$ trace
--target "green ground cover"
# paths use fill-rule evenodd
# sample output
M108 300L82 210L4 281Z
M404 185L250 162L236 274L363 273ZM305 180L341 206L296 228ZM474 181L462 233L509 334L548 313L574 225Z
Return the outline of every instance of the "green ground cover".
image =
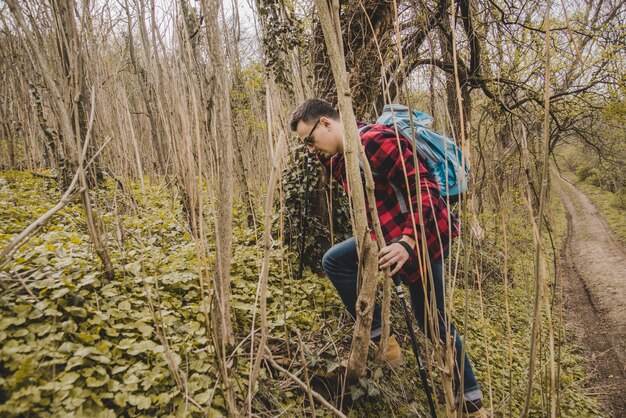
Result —
M181 205L162 180L148 178L144 194L136 183L131 185L134 201L108 180L96 195L116 273L116 280L106 283L90 246L80 206L74 203L64 209L36 236L20 248L12 263L0 272L0 415L9 417L84 416L99 417L222 416L227 410L217 371L215 350L210 333L206 333L197 268L196 247L182 222ZM448 282L455 282L453 318L464 336L487 402L498 416L520 413L526 389L530 320L532 312L532 244L520 199L513 196L511 213L507 213L510 318L511 336L507 332L502 279L503 241L497 216L481 218L488 238L478 246L467 277L474 285L463 288L463 273ZM297 256L276 244L271 253L269 313L272 352L290 361L290 370L304 379L295 330L301 330L309 376L329 375L313 381L314 388L329 397L339 392L340 379L332 376L349 347L352 328L328 279L306 271L303 280L292 277ZM249 369L249 333L263 245L256 240L263 232L247 229L244 206L236 206L232 274L232 304L238 347L231 358L236 398L241 405L246 395ZM351 416L414 416L427 410L400 315L395 304L394 322L409 362L402 368L393 372L370 363L367 377L351 387L351 407L345 410ZM0 247L55 203L60 195L55 182L22 172L7 172L0 174ZM253 408L258 416L301 416L311 413L306 394L273 369L263 367ZM598 416L598 405L583 392L584 370L575 346L568 342L562 327L555 330L564 342L560 347L560 409L562 416ZM548 394L539 388L533 393L531 415L540 417L547 408ZM171 369L178 369L184 377L182 386L176 386ZM536 379L545 381L549 369L540 367ZM543 343L539 356L543 365L548 356ZM187 402L182 393L187 393L201 408ZM564 235L562 229L554 233L558 244ZM329 416L317 404L317 416ZM509 368L509 344L513 354ZM545 326L541 340L548 338Z

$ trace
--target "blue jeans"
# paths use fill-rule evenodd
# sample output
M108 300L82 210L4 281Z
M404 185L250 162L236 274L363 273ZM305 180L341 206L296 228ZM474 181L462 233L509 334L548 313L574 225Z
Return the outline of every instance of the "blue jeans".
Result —
M358 258L354 237L335 245L326 252L322 261L322 265L339 294L347 310L354 319L356 315ZM482 399L482 395L467 354L462 359L463 346L462 339L456 331L454 324L450 323L450 336L454 339L456 351L456 364L454 368L454 388L458 395L460 369L459 365L464 364L463 377L464 399L472 401ZM431 263L438 316L439 337L445 343L447 329L446 325L444 271L441 260ZM408 286L411 298L412 309L420 329L432 340L433 336L429 329L425 330L426 320L424 306L425 297L422 282L418 280ZM381 333L381 312L380 307L377 303L374 310L371 331L371 338L377 338ZM430 293L430 283L426 292Z

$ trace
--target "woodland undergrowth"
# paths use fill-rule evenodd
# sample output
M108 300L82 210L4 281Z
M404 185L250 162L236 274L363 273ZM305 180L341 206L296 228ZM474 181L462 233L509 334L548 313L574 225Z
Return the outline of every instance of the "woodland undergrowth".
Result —
M179 197L163 178L146 178L144 192L139 184L127 182L122 189L113 179L106 179L93 197L98 205L116 273L115 281L105 281L91 247L80 203L69 204L44 229L19 249L10 265L0 271L0 415L9 417L81 416L102 417L135 416L223 416L227 410L219 382L212 334L205 329L198 278L195 244L184 223ZM311 386L350 416L414 416L428 411L397 302L392 302L393 324L409 362L394 372L369 360L367 376L348 387L342 378L340 361L348 355L352 325L328 279L306 269L302 280L295 277L298 256L278 241L279 217L275 217L268 297L269 345L277 362L304 380L308 375ZM491 240L481 242L472 260L471 286L465 290L460 282L447 284L454 293L453 317L458 329L465 334L466 345L486 398L486 404L498 416L518 415L523 405L527 378L533 284L532 269L532 243L521 200L513 194L507 207L508 257L510 261L508 295L510 307L512 364L509 368L509 341L505 319L501 266L504 250L497 216L485 216L480 220ZM232 304L237 345L228 358L239 403L245 401L250 363L250 332L262 251L261 225L255 230L247 226L245 206L236 203L232 267ZM0 174L0 248L57 201L60 195L56 181L24 172L11 171ZM311 416L331 416L319 405L311 405L306 393L267 364L263 364L252 408L257 416ZM560 412L562 416L596 416L600 413L594 400L580 391L586 378L581 359L561 323L557 320L560 358ZM531 416L543 416L549 408L548 394L542 391L539 384L532 398ZM546 331L542 337L538 379L549 380ZM565 233L564 224L554 224L553 237L558 251ZM184 377L182 387L173 380L168 354ZM555 291L554 307L558 307L558 286L551 282L551 291ZM551 215L562 215L562 207L553 203ZM464 324L466 291L469 323ZM214 232L209 230L209 246Z

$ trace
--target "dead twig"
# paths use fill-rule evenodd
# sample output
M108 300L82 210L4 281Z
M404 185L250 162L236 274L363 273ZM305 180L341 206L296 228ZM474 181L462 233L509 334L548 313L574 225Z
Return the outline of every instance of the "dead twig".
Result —
M32 176L44 178L48 179L57 180L57 176L55 175L50 175L42 173L34 172L31 171L30 173Z
M261 326L261 338L258 349L258 355L251 363L252 365L248 387L248 395L247 399L248 413L251 413L251 406L255 384L257 379L263 350L267 342L268 333L267 328L267 297L268 281L270 262L270 253L272 246L271 229L273 201L277 180L280 174L280 165L286 142L286 136L282 132L279 137L274 156L273 164L268 185L267 199L265 211L264 236L264 253L263 262L258 282L256 299L259 301L259 306ZM253 314L252 326L251 351L251 360L254 355L254 326L256 314L256 300L255 302L255 310Z

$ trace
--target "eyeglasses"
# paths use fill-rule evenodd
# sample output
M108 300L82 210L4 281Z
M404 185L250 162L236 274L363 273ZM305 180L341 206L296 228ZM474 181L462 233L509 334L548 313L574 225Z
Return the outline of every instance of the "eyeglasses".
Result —
M312 136L313 133L320 121L320 119L318 119L318 120L314 125L309 134L303 139L304 143L306 146L310 146L313 145L314 141L314 139Z

